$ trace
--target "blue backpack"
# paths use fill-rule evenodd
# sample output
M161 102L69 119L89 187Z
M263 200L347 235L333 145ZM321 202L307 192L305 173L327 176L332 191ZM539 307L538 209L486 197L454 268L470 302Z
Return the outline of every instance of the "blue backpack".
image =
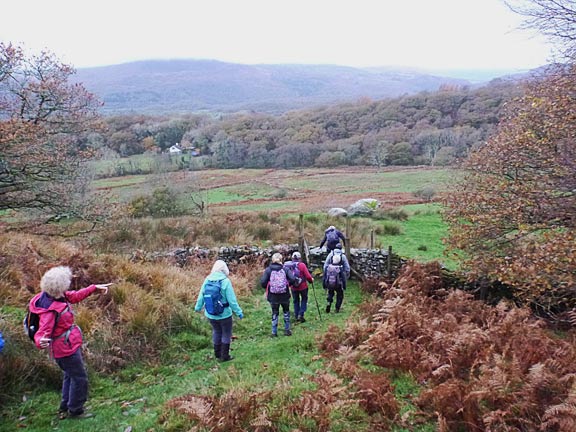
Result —
M223 300L221 292L221 281L208 280L205 285L203 294L204 304L206 311L207 312L212 315L218 315L222 314L225 308L230 305L227 303L223 303Z

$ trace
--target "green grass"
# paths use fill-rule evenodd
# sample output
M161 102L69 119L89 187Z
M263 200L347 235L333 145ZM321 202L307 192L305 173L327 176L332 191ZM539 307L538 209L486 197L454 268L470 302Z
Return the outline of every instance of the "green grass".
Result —
M401 256L417 260L423 262L438 260L443 263L446 267L453 269L457 268L457 263L444 255L445 246L441 240L447 236L448 230L448 226L443 220L441 214L441 207L437 204L421 204L400 207L408 212L409 218L405 221L395 221L401 228L401 234L397 235L378 235L378 242L385 248L391 245L394 251ZM382 224L389 223L388 221L383 221Z
M263 202L251 204L246 204L246 203L235 205L229 206L228 205L224 211L229 212L254 212L276 210L283 210L290 209L293 204L291 202L281 201L266 201L268 202Z
M141 154L123 158L99 160L90 162L90 168L98 175L113 175L117 173L123 172L131 174L138 172L151 172L156 173L176 170L189 163L190 159L190 155L175 155L161 154L157 155L151 154Z
M315 175L293 179L289 179L283 183L291 187L318 190L334 190L339 193L378 192L405 192L412 193L424 187L430 186L439 191L446 190L446 185L454 174L455 170L445 169L424 170L420 169L407 169L402 171L384 172L356 172L332 174Z

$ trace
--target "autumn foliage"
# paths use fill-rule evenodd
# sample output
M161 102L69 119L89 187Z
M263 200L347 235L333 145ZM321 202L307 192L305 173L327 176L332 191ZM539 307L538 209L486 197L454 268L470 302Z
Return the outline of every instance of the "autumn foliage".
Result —
M563 339L552 336L542 321L534 317L529 308L518 308L503 301L495 308L475 299L463 291L447 289L443 283L440 267L434 263L423 265L411 263L392 286L382 285L386 288L382 298L374 299L379 308L375 314L372 309L342 332L326 333L322 345L335 370L348 377L360 388L358 395L371 395L363 404L369 413L380 412L387 423L410 427L407 419L399 416L394 407L393 386L382 381L383 370L395 374L400 371L413 376L423 389L419 395L412 395L412 401L422 410L412 422L426 419L436 421L440 431L537 431L576 431L576 351L572 334ZM365 365L367 357L372 364L382 368L379 372L369 373L358 364L361 358Z
M73 68L59 62L50 52L43 52L37 55L28 55L18 46L0 43L0 210L25 210L30 217L30 211L41 212L49 217L65 213L77 217L83 213L79 195L86 193L87 181L83 164L92 154L82 144L82 139L88 131L94 130L98 120L97 109L99 102L79 84L72 83L70 79L74 72Z
M576 307L576 298L573 294L576 284L576 145L574 139L574 130L576 126L576 66L565 66L548 73L545 77L532 83L523 97L509 104L496 134L481 148L470 156L464 166L466 172L465 179L448 198L448 209L446 215L451 225L450 246L461 253L467 269L474 275L481 275L513 286L517 297L550 312Z

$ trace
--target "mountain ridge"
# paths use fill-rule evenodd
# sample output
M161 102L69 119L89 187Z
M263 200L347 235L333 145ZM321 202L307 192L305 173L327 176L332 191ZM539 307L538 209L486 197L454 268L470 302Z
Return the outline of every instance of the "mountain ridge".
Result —
M171 60L144 60L113 65L77 69L74 81L81 83L104 102L102 112L106 114L141 113L154 114L201 111L215 112L254 111L277 113L327 104L354 101L362 98L379 99L436 90L446 85L455 86L468 86L472 84L469 80L432 75L415 70L396 68L359 68L338 65L270 64L250 65L224 62L216 60L175 59Z

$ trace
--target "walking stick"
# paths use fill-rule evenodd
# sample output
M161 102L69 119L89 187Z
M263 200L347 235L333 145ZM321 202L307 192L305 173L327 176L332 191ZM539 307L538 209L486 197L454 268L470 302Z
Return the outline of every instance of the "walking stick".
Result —
M315 290L315 286L313 281L312 280L312 285L314 297L318 312L319 317L322 322L322 316L320 310L319 304L317 298Z

